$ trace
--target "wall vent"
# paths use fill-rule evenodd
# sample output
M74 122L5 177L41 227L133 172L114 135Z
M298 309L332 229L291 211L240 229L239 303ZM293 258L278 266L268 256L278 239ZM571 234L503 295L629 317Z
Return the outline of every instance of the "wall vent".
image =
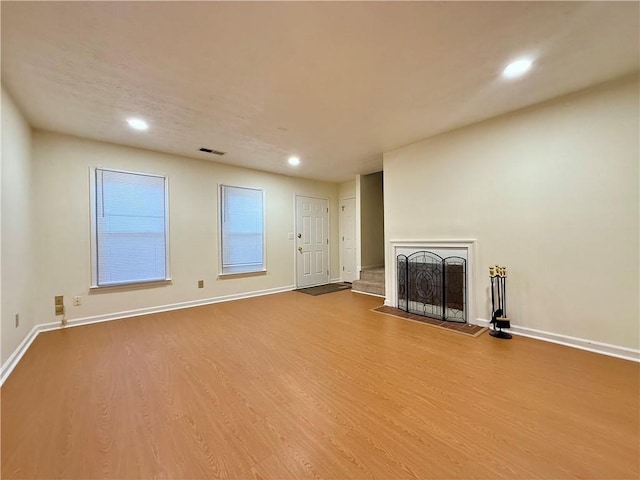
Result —
M225 154L226 152L219 151L203 147L199 148L199 151L207 153L209 153L221 156Z

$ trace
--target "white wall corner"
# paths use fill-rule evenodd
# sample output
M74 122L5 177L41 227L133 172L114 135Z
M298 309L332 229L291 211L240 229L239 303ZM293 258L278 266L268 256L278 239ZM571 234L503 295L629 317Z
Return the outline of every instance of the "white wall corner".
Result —
M7 359L0 368L0 385L1 387L33 342L39 333L39 325L35 325L29 332L14 351Z

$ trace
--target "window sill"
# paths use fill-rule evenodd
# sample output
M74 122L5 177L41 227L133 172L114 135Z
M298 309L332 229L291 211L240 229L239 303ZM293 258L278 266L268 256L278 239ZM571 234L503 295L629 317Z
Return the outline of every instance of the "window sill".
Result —
M173 283L170 277L169 279L161 280L138 282L126 283L110 285L100 286L92 285L89 289L89 293L98 293L103 292L118 291L138 289L151 288L169 285Z
M227 272L218 274L218 278L225 279L223 278L244 277L262 275L264 275L268 272L265 268L260 270L240 272Z

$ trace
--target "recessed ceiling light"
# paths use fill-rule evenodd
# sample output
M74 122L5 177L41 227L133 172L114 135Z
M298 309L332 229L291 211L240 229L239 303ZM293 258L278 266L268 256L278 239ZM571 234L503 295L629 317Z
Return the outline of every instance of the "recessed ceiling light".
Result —
M529 59L519 59L509 64L503 71L503 75L507 78L514 78L522 75L528 71L531 67L533 62Z
M127 122L131 128L138 130L147 130L149 127L146 121L143 120L138 118L131 118L127 120Z
M292 166L296 166L300 164L300 160L298 157L294 156L293 156L288 159L288 163Z

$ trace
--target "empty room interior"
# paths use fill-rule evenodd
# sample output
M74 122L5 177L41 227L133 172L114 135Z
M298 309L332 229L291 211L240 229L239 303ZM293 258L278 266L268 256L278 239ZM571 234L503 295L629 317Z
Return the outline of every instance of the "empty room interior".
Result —
M48 2L1 1L0 327L1 475L5 479L292 478L507 478L640 478L640 384L640 2L626 2Z

